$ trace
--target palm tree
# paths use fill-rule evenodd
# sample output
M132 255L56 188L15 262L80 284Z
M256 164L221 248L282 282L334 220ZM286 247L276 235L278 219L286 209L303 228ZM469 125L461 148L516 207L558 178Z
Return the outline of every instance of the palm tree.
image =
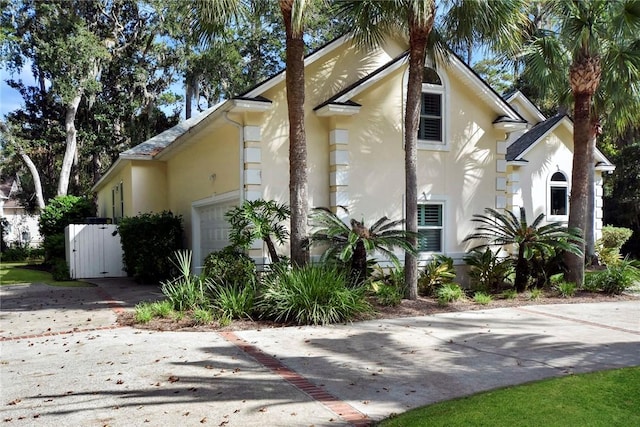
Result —
M422 84L425 60L429 45L434 46L437 37L432 32L436 16L436 0L393 0L387 1L365 0L337 1L337 11L352 27L356 39L366 44L375 44L380 42L386 34L399 33L407 35L409 43L409 69L404 121L406 230L410 233L410 243L415 249L417 242L417 217L418 199L417 176L417 146ZM510 42L515 41L525 16L520 13L522 0L509 0L494 2L485 2L470 0L450 0L443 5L447 12L443 18L442 23L446 30L441 33L451 34L451 40L470 45L477 39L492 48L511 49ZM405 257L405 277L409 299L416 299L418 294L417 283L418 274L416 253L407 251Z
M271 262L276 263L281 260L276 250L275 243L282 245L288 237L288 233L285 227L281 223L289 218L291 213L289 207L284 204L280 204L274 201L268 201L261 199L253 201L246 201L240 206L235 207L226 213L225 216L231 227L229 237L234 246L247 250L255 239L262 239L267 246Z
M547 10L554 24L553 28L535 29L524 52L525 67L524 78L544 92L555 96L566 93L568 87L573 101L574 147L569 218L569 226L579 229L584 233L593 226L589 222L589 186L593 184L593 169L595 142L600 121L599 115L606 111L614 112L612 103L594 104L594 98L603 89L626 92L628 98L632 98L637 91L640 75L640 11L636 2L623 0L614 1L598 0L572 1L567 0L549 1ZM564 259L568 269L567 279L581 286L584 278L584 256L567 252ZM618 122L615 127L625 126L638 119L638 110L620 101L616 94L615 115ZM584 242L580 251L584 253Z
M304 45L303 34L305 10L313 1L308 0L278 0L285 26L286 40L286 83L289 126L289 188L291 212L290 227L291 260L294 266L302 266L308 263L309 257L307 241L308 193L306 136L304 121L304 101L305 97L304 80ZM238 21L243 13L247 13L247 2L242 0L196 0L185 7L196 14L192 25L193 31L198 33L205 40L213 34L219 34L230 21Z
M323 259L337 259L344 263L349 262L354 285L359 284L367 278L367 255L372 252L379 251L388 257L394 264L399 265L399 261L392 249L399 248L407 252L414 252L414 246L410 241L411 233L402 229L403 220L391 221L386 217L382 217L369 227L364 225L364 221L350 220L350 226L344 222L334 213L330 209L321 207L313 209L310 218L315 228L310 237L310 244L329 244L323 255Z
M529 263L536 254L549 255L559 251L568 252L582 256L582 250L580 246L584 247L584 242L580 236L580 230L566 227L561 222L555 222L540 226L544 219L544 214L540 214L532 223L528 224L524 207L520 209L520 218L510 211L504 213L488 208L485 215L475 214L471 220L479 224L475 232L466 237L464 241L479 239L487 242L472 249L479 249L494 246L515 245L517 249L515 265L515 286L518 293L526 290L529 273Z

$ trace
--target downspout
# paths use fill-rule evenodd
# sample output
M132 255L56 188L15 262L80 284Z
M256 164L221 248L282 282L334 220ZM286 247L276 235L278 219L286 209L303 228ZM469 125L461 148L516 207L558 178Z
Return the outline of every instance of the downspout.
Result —
M229 112L225 111L224 116L225 121L231 124L237 128L239 132L239 155L240 163L239 167L240 173L240 180L239 178L240 186L240 205L244 202L245 198L244 183L244 128L242 124L230 119L228 116Z

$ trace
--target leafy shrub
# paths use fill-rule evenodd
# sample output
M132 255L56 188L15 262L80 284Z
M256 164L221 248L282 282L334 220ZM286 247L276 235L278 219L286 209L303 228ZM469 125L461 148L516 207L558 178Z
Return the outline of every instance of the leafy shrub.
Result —
M195 310L196 308L207 307L210 303L205 291L206 289L202 278L195 276L191 274L191 251L176 251L175 256L176 260L175 264L178 268L180 272L179 276L173 280L162 282L161 291L171 304L172 308L178 311Z
M518 292L514 289L506 289L508 290L504 290L501 294L503 298L508 299L513 299L517 298L518 294Z
M534 288L530 290L529 299L532 300L537 300L542 297L543 293L543 290L539 288Z
M390 284L385 283L381 281L373 281L371 285L372 290L378 303L384 306L396 306L400 304L404 293L404 291L397 286Z
M473 298L474 302L479 303L477 304L485 305L489 304L492 300L492 296L483 292L476 292Z
M281 322L293 322L299 324L326 324L346 321L361 313L368 312L371 308L364 298L365 287L350 288L347 274L332 267L311 265L305 267L288 270L283 270L276 274L268 276L258 306L265 317Z
M66 196L58 196L50 200L47 205L40 214L39 223L40 232L43 237L43 246L45 250L45 262L50 262L55 258L65 258L64 228L70 224L84 222L85 218L95 216L95 206L93 202L87 198L69 195Z
M52 278L56 281L65 281L70 280L70 272L66 260L57 258L52 261L51 266L51 270Z
M596 250L601 262L609 267L622 261L622 257L620 253L621 247L629 240L633 233L631 229L620 227L606 226L602 228L602 236L596 243Z
M93 202L87 198L69 195L64 196L58 196L50 200L44 209L40 212L39 225L40 233L46 237L55 234L64 233L64 230L67 225L79 222L83 222L85 218L95 216L95 206Z
M453 266L453 259L443 255L435 255L433 259L425 266L418 279L418 286L419 292L423 295L431 295L439 287L445 284L450 283L455 279L455 270Z
M585 276L583 285L582 289L588 292L593 292L593 293L601 291L600 284L598 278L598 272L585 272Z
M166 318L170 317L173 313L173 307L171 301L167 300L158 301L151 304L151 309L154 317Z
M218 286L243 288L254 283L256 279L256 266L252 259L243 253L237 252L233 247L229 246L220 251L211 253L204 260L203 276L212 281Z
M135 306L135 321L138 323L145 324L152 320L154 316L154 312L151 303L145 302L141 302Z
M557 291L558 295L564 298L574 297L577 288L575 283L567 282L561 282L555 286L555 290Z
M29 257L30 253L29 248L24 245L19 244L15 244L8 248L7 248L1 253L0 258L3 262L20 262L24 261Z
M500 249L493 252L489 247L483 251L475 249L468 254L463 259L469 267L469 276L471 280L472 288L485 292L499 292L504 286L507 279L513 272L513 261L509 258L502 258L498 256Z
M203 308L197 308L193 310L193 318L195 323L199 325L204 325L212 323L214 319L212 312L210 310Z
M221 317L228 319L237 319L246 317L251 319L251 315L254 309L254 301L256 293L253 287L247 286L242 287L238 286L213 287L213 297L211 303L213 308L217 309Z
M592 274L592 279L594 282L594 286L608 294L619 295L627 289L633 286L635 282L640 281L640 262L636 261L631 261L626 259L615 265L610 266L606 269Z
M5 252L5 251L8 247L8 245L5 239L9 231L9 226L10 226L9 222L6 218L2 217L0 217L0 253Z
M284 244L288 237L288 232L283 224L291 215L290 208L285 204L279 204L274 201L268 201L261 199L251 201L244 201L242 205L234 208L227 212L225 216L231 227L231 231L229 237L234 246L244 249L249 249L253 241L261 238L266 243L271 262L280 262L280 257L276 251L275 243L280 245Z
M174 252L182 247L182 239L183 229L181 216L174 216L170 211L156 214L141 214L135 217L129 217L123 218L118 226L123 252L123 258L125 269L129 275L134 277L136 281L146 283L156 283L171 277L172 265L170 258Z
M464 299L465 295L462 289L459 284L453 283L445 283L437 289L436 294L439 305L446 305L452 302Z

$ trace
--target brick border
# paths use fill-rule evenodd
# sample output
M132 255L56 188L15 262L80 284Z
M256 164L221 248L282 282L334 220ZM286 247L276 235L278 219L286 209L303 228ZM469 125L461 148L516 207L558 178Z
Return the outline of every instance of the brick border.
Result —
M628 333L640 336L640 331L637 331L629 329L606 325L599 323L589 321L545 312L539 311L532 309L524 307L515 307L516 309L532 314L540 315L554 318L562 320L566 320L581 324L615 331Z
M355 427L367 427L371 425L372 421L369 417L358 410L349 404L339 399L286 366L277 359L268 355L258 348L240 337L233 332L229 331L227 332L219 332L217 333L227 341L231 343L256 360L256 361L276 374L292 385L306 394L314 400L322 404L341 418Z

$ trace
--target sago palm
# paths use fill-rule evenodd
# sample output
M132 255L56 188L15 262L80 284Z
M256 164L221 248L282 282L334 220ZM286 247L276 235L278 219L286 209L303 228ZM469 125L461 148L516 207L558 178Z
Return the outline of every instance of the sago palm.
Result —
M543 94L551 94L560 105L568 91L573 104L574 133L573 138L574 147L569 218L569 226L586 232L588 226L589 188L592 181L595 144L595 140L601 119L608 114L614 122L612 129L624 127L638 120L638 108L631 105L637 102L640 73L640 8L636 0L555 0L546 2L547 21L553 23L550 28L534 28L524 51L524 79L541 90ZM568 280L581 285L584 275L584 256L567 252L565 259L568 270ZM594 99L606 100L611 90L619 94L609 97L611 101L594 103Z
M367 255L377 251L385 255L395 264L399 266L399 261L393 250L399 248L407 252L415 252L409 238L413 234L401 228L403 220L390 221L387 217L382 217L369 227L365 226L364 222L358 221L352 218L349 225L327 208L316 208L311 211L310 218L314 228L310 237L310 245L326 243L327 247L323 255L323 260L337 259L350 265L353 281L359 284L367 278Z
M518 292L525 292L528 282L529 262L536 254L549 255L557 251L563 251L582 256L582 250L580 246L585 244L580 235L580 230L573 228L568 228L559 222L553 222L541 226L544 219L544 214L539 214L530 225L527 221L525 210L521 207L519 219L512 211L501 212L487 207L484 214L477 214L473 215L472 221L478 224L475 231L465 238L464 241L477 240L482 240L486 242L472 249L479 249L494 246L514 245L516 249L515 272L515 287Z
M428 47L437 45L432 30L436 21L437 10L435 0L391 0L387 1L367 0L336 1L337 13L351 25L356 39L370 45L380 43L387 34L405 34L409 42L408 77L404 122L406 228L411 234L408 241L415 248L417 244L418 221L417 150L423 73ZM450 35L450 41L459 41L470 44L474 41L479 41L491 48L508 48L510 43L515 40L524 18L521 0L505 0L493 2L470 0L451 0L438 3L438 8L446 12L440 22L445 28L440 32ZM407 251L405 257L405 277L410 299L417 299L417 259L413 252Z

